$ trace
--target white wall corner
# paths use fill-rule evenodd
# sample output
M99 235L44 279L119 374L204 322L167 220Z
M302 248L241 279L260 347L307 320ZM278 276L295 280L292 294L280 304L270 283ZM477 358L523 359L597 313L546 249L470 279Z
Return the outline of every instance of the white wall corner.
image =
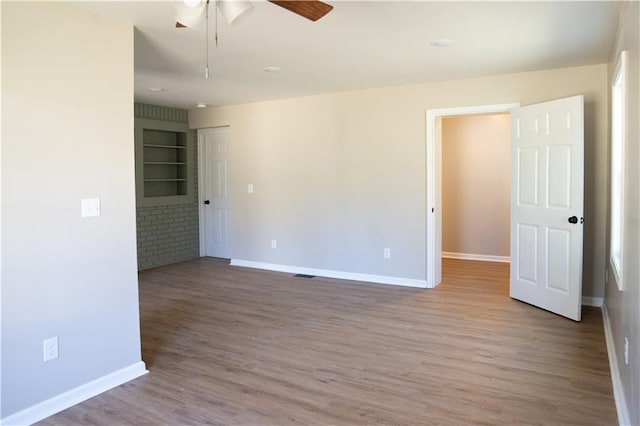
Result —
M623 386L621 378L621 374L616 355L615 344L608 312L606 305L602 305L603 320L605 337L607 350L609 361L615 403L618 417L619 426L631 426L631 424Z
M148 373L144 362L140 361L129 366L106 375L56 396L20 411L5 418L0 419L0 426L15 426L30 425L98 395Z

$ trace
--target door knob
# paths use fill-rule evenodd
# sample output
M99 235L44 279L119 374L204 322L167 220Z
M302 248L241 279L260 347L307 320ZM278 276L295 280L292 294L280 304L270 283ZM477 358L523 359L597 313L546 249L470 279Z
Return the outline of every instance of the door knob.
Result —
M577 224L578 222L578 218L575 216L573 216L568 218L568 222L572 224Z
M204 204L209 205L210 204L210 200L206 200L205 199Z

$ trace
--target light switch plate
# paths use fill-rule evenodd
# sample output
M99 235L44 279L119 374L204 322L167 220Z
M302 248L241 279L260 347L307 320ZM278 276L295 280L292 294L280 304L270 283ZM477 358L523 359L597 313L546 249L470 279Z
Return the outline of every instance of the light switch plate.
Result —
M86 217L95 217L100 216L100 198L88 198L81 200L81 217L85 218Z

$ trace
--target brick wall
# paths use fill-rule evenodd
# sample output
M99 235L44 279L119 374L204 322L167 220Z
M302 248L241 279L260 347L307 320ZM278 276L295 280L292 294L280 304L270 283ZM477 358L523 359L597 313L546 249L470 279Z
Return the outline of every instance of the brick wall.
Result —
M194 201L186 204L146 207L137 207L137 241L138 269L145 269L166 264L178 262L199 257L199 233L197 191L197 138L194 131L192 147L194 154ZM179 122L188 122L188 110L136 103L134 107L135 118L143 118Z

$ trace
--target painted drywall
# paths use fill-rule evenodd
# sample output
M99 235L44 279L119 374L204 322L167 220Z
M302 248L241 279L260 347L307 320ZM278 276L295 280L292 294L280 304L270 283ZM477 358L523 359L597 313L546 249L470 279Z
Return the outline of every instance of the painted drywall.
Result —
M640 174L638 170L640 157L640 2L626 2L623 7L618 32L609 67L609 82L613 79L615 66L622 51L628 51L628 61L626 73L627 83L626 107L627 111L625 133L626 131L625 160L626 164L624 181L625 191L624 216L623 291L619 291L613 272L609 271L609 281L607 282L605 304L613 345L608 353L613 356L614 374L614 384L620 383L623 395L615 395L623 400L629 418L620 420L634 426L640 424L640 264L638 260L640 256ZM624 362L624 340L626 336L629 341L629 365Z
M197 139L194 131L190 142L193 154L194 172L193 176L192 201L182 204L178 204L137 207L137 244L138 266L140 270L191 259L199 257L199 232L197 190ZM188 119L188 110L155 105L136 103L134 107L134 116L138 118L187 123Z
M7 418L19 411L29 409L46 400L132 365L140 365L141 360L136 259L133 119L133 28L62 3L44 2L1 2L2 14L2 231L2 345L1 385L2 417ZM81 198L101 198L101 217L81 219ZM43 363L43 338L59 337L59 358Z
M253 261L422 280L426 279L426 158L425 113L427 109L520 102L524 105L580 94L585 95L585 164L586 172L584 280L584 295L603 297L607 179L607 64L590 66L454 81L370 89L267 102L190 110L190 127L195 128L231 125L231 172L233 204L233 258ZM384 247L391 248L392 259L383 259ZM270 248L271 239L278 239L278 249ZM247 194L248 183L254 184L255 193Z
M510 197L510 114L489 114L449 117L442 119L442 252L472 255L509 257Z

